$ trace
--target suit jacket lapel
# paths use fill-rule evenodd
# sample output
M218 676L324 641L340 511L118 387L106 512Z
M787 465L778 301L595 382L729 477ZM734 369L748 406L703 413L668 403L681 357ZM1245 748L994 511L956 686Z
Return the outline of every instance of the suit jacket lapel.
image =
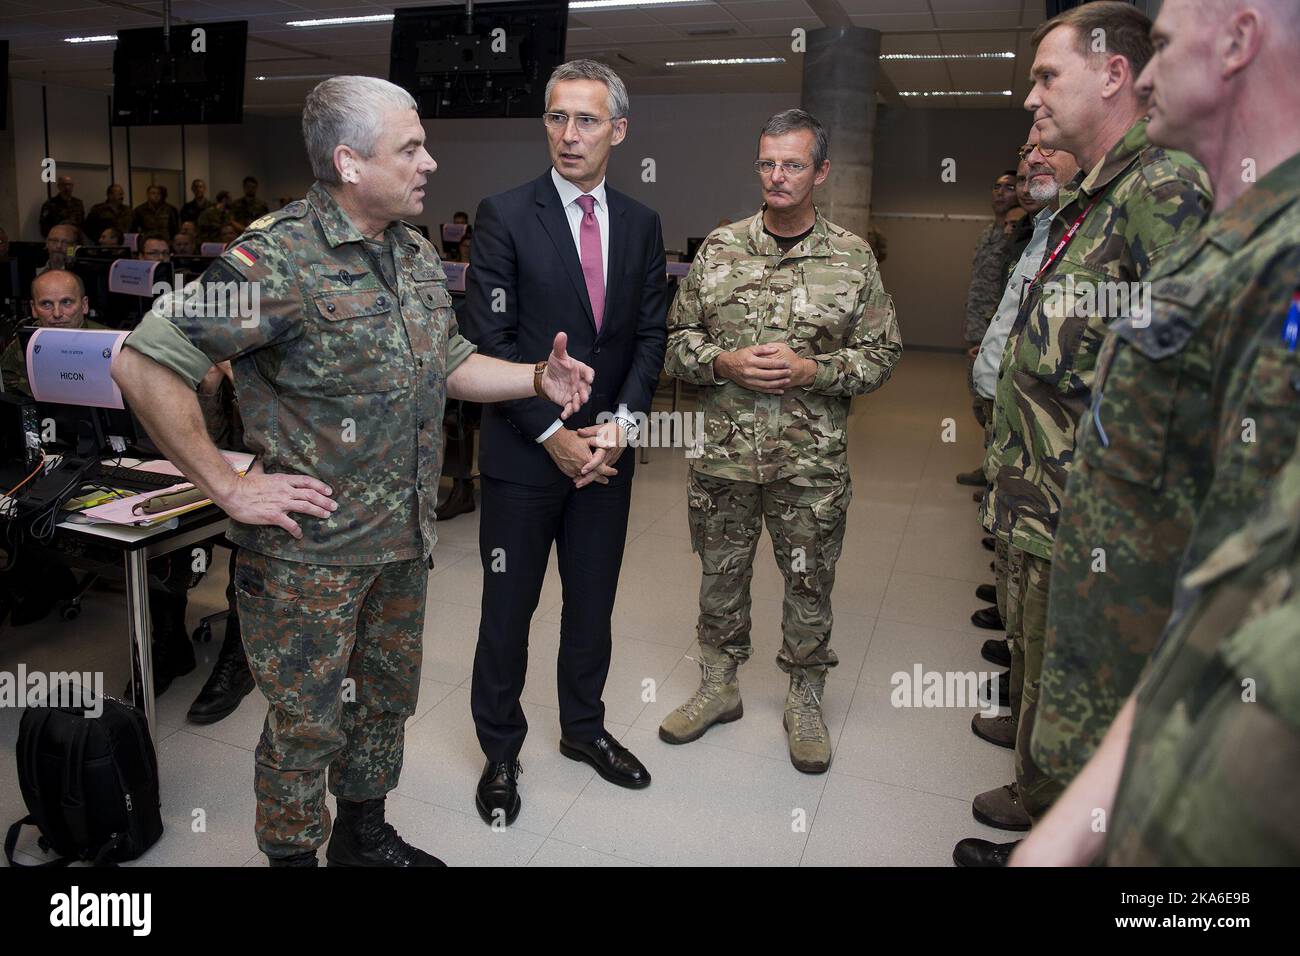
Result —
M560 261L569 276L594 332L594 317L583 274L568 219L548 171L537 183L538 217L553 243Z
M606 184L606 199L609 213L608 260L606 280L606 301L602 324L602 333L609 328L611 323L619 313L618 302L623 291L622 273L624 260L627 254L627 225L625 217L626 208L622 197Z

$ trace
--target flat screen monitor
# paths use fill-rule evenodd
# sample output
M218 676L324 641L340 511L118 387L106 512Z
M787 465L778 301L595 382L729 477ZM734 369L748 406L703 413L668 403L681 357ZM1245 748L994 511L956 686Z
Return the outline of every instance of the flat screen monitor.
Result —
M539 117L545 108L545 86L553 69L564 61L568 0L526 0L522 2L476 4L468 17L462 5L413 7L396 10L390 42L390 80L408 90L416 100L421 118L505 117Z

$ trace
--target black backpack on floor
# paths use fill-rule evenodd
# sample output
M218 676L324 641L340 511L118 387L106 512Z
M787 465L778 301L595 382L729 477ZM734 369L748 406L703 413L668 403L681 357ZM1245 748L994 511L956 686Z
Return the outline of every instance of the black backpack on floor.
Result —
M21 828L29 823L40 829L40 849L61 856L40 866L65 866L79 859L107 866L137 858L160 838L162 830L156 756L143 713L115 699L104 697L99 717L88 717L82 707L37 707L27 709L22 716L16 750L19 783L29 815L11 826L4 841L5 856L11 866L23 866L14 862L13 854Z

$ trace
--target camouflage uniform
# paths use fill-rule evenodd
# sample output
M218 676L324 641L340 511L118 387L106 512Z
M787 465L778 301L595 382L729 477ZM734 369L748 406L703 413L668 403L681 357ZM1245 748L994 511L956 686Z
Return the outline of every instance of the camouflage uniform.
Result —
M244 196L229 203L229 213L234 221L243 224L248 224L268 214L269 208L266 203L256 197L251 198Z
M699 386L704 420L702 454L692 462L688 502L692 544L703 563L698 640L745 661L751 653L749 607L753 557L764 517L786 582L783 621L784 645L777 659L782 669L833 666L838 660L829 646L831 627L830 595L852 489L846 459L846 427L851 396L875 390L886 381L902 350L891 299L884 291L872 252L861 239L818 216L811 233L784 255L763 227L763 212L716 230L702 244L670 312L667 373ZM797 354L815 359L819 369L811 385L779 396L759 393L716 377L711 364L721 352L769 342L787 342Z
M1006 285L1008 264L1011 256L1011 241L1006 234L1004 227L995 222L989 225L978 239L971 269L971 277L967 296L964 334L968 346L980 344L998 307ZM984 428L991 413L991 403L979 394L973 380L974 359L967 356L967 381L973 396L973 412L978 423Z
M46 237L54 226L69 222L81 229L85 221L85 209L81 199L74 196L66 200L57 193L43 204L40 212L39 225L42 237Z
M1153 275L1152 312L1140 329L1128 318L1114 322L1101 350L1090 412L1081 424L1053 556L1052 590L1040 713L1032 744L1035 761L1065 785L1082 769L1133 688L1168 618L1178 571L1194 567L1254 510L1300 430L1300 354L1287 350L1280 333L1300 277L1300 158L1299 154L1272 171L1165 256ZM1094 572L1096 548L1105 549L1105 573Z
M420 667L425 584L435 541L434 518L442 450L441 424L448 376L475 348L459 335L438 255L412 225L392 223L381 242L366 240L319 182L306 197L259 221L198 280L203 283L256 282L262 293L257 322L208 315L169 317L164 296L125 343L174 370L194 386L213 362L233 357L237 399L248 445L269 472L300 472L328 483L339 506L327 519L295 514L304 536L298 541L278 527L233 523L228 538L241 547L235 582L245 646L256 681L271 706L256 756L258 845L270 856L288 856L319 846L329 834L322 771L330 765L330 790L355 802L381 796L395 785L401 766L404 721L414 711Z
M1021 570L1024 596L1032 598L1032 607L1020 612L1010 606L1017 597L1008 595L1009 619L1021 622L1018 631L1008 627L1008 638L1022 643L1025 664L1017 733L1017 776L1022 803L1032 818L1042 815L1061 790L1029 757L1032 734L1046 625L1046 588L1062 495L1073 457L1076 426L1087 407L1099 348L1114 314L1097 306L1102 283L1143 281L1170 244L1199 227L1209 208L1209 187L1202 168L1188 155L1151 146L1146 136L1146 120L1139 120L1089 173L1082 173L1062 194L1062 206L1054 218L1046 247L1053 250L1072 223L1088 211L1072 241L1030 291L1009 335L999 371L993 433L984 468L994 483L981 508L984 527L1009 544L1008 568Z
M85 221L85 229L88 243L97 244L100 236L104 230L110 227L116 228L124 234L130 231L134 212L126 203L116 204L106 201L92 206Z
M218 204L214 203L201 213L196 223L196 227L199 243L220 242L220 235L225 226L232 221L230 211Z
M1300 866L1300 656L1296 639L1300 625L1300 449L1277 475L1267 506L1180 582L1175 614L1137 690L1136 711L1124 767L1111 816L1102 862L1111 865L1170 866Z
M163 238L170 242L179 230L179 213L174 207L165 202L154 208L147 202L134 208L129 232L139 233L141 246L145 238Z

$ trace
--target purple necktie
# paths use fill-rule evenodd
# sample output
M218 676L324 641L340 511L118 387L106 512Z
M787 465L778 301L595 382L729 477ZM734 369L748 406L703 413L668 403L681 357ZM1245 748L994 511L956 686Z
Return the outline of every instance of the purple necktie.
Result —
M601 330L605 301L605 286L603 272L601 237L599 223L594 213L595 198L590 195L580 195L576 200L583 210L579 240L581 265L592 308L594 322L597 332Z

